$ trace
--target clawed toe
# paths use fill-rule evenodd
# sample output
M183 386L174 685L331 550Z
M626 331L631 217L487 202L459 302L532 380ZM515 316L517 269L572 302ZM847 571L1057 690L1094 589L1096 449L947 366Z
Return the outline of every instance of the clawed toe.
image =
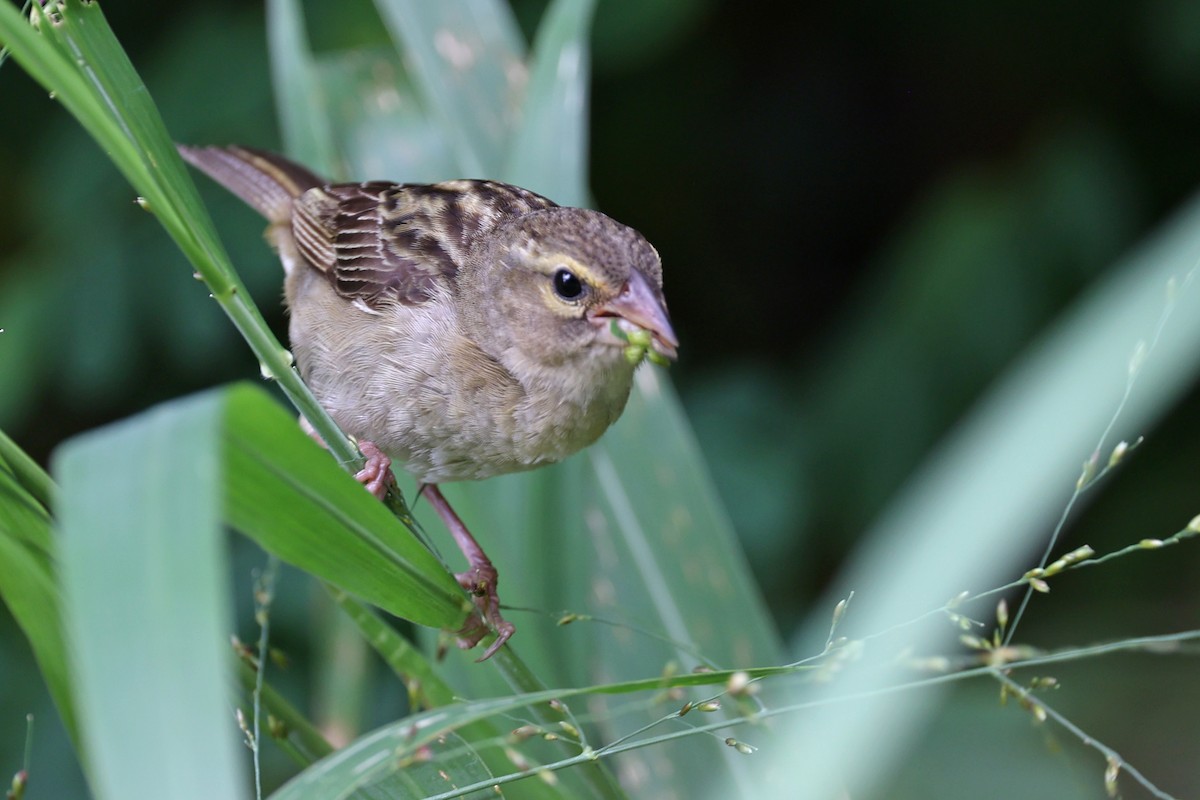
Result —
M500 602L496 588L498 576L494 566L488 561L455 576L459 583L472 596L477 610L458 633L458 646L463 649L469 649L477 645L489 632L489 626L496 631L496 639L477 660L481 662L495 654L515 632L515 626L503 618L500 612Z
M382 501L395 481L391 469L391 460L373 442L363 441L358 444L361 451L367 460L362 469L357 472L354 477L359 482L377 499Z
M507 621L501 618L498 623L494 623L496 634L496 639L476 661L481 663L493 656L508 640L515 632L515 626Z

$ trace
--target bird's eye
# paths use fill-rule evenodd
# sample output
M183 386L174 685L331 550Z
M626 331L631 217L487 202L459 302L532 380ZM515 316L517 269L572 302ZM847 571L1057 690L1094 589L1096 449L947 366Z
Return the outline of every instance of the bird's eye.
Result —
M585 290L585 285L577 276L568 269L559 268L553 276L554 289L558 296L566 300L577 300L582 296Z

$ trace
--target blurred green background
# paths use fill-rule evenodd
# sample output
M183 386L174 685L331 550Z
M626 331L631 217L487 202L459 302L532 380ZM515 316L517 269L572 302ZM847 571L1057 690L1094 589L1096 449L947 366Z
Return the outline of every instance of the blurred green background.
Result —
M827 4L600 0L593 42L592 188L599 208L644 232L664 257L668 298L684 349L672 374L780 628L789 632L868 524L944 434L1049 320L1200 187L1200 6L1188 0L953 4L944 2ZM134 206L132 192L76 124L12 63L0 75L0 428L42 461L63 438L174 396L259 373L257 364L154 220ZM194 6L107 3L105 12L155 97L173 134L182 141L278 147L261 6L224 0ZM1027 797L1101 796L1102 760L1059 733L1030 730L1027 714L997 707L993 685L961 689L911 757L891 796L1010 797L1017 769ZM1050 701L1179 797L1200 795L1194 757L1200 746L1200 695L1193 661L1125 656L1061 669L1064 686ZM1063 579L1035 605L1018 638L1037 644L1062 645L1200 627L1199 557L1193 545ZM1200 406L1193 390L1071 525L1064 547L1088 543L1100 551L1173 532L1199 511ZM5 611L0 616L0 777L19 768L25 712L37 712L39 729L56 724L27 648ZM260 220L205 184L219 228L255 298L283 336L278 266L261 242ZM381 43L369 1L304 3L316 49ZM76 796L82 789L65 753L41 737L34 758L63 768L39 772L29 798ZM281 643L302 650L307 621L302 587L274 627ZM519 0L513 4L530 34L545 3ZM381 697L378 722L402 700ZM1077 476L1061 476L1064 503Z

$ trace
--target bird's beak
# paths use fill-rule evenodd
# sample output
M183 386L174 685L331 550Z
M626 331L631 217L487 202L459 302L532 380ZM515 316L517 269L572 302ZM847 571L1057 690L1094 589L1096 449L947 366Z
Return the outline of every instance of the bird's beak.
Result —
M639 271L634 270L619 294L608 302L591 310L589 317L600 326L601 337L615 344L627 345L632 340L626 337L650 336L649 346L667 359L676 359L679 343L671 325L661 294ZM621 333L614 331L614 323Z

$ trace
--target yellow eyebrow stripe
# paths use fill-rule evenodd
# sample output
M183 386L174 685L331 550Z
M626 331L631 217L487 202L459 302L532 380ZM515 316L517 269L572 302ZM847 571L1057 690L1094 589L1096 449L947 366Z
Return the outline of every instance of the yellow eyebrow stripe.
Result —
M566 268L578 278L594 288L603 290L608 288L600 276L583 263L570 256L563 254L556 254L539 261L538 267L546 266L544 273L552 276L559 268Z

